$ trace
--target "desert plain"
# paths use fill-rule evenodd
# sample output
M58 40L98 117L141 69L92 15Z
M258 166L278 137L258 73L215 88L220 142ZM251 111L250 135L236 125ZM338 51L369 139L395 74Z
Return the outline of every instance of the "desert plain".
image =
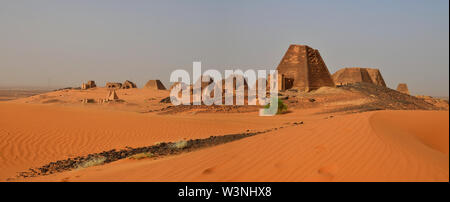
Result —
M280 92L280 96L288 107L288 112L272 116L258 116L258 107L252 106L174 106L162 100L169 96L169 90L142 88L120 89L114 90L122 102L96 103L82 102L88 98L96 100L105 98L110 90L104 87L86 89L62 89L0 102L0 181L250 181L449 181L449 121L448 102L442 101L438 104L392 90L371 85L356 84L337 87L324 87L306 93L288 90ZM92 156L110 155L111 151L120 157L113 157L92 166L79 166ZM189 143L169 151L158 150L155 146L181 142ZM244 136L221 143L219 137L231 134ZM155 151L153 155L149 155L144 158L131 158L141 151ZM210 141L197 147L193 145L206 139ZM145 148L133 153L120 151L133 151L133 148Z

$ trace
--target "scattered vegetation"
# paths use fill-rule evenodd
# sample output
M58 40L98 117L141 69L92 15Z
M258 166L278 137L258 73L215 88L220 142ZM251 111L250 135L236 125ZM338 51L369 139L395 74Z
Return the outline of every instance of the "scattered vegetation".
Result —
M42 101L43 104L57 103L61 103L62 101L58 99L50 99Z
M342 107L335 109L330 110L326 110L322 112L324 114L341 112L352 113L358 113L372 111L383 110L382 106L378 106L372 103L370 103L366 104L353 106L348 106Z
M139 153L131 156L128 158L138 160L146 158L150 158L154 156L152 153L148 152L142 152L144 153Z
M77 168L79 169L83 168L87 168L90 167L104 164L104 163L106 159L106 157L102 156L98 157L96 157L89 160L81 163L82 164L79 164Z
M210 136L209 138L199 139L182 140L177 142L166 142L156 143L157 145L143 147L133 148L126 146L125 149L117 150L114 149L97 153L90 154L86 156L80 156L48 163L48 164L35 168L31 168L27 171L18 173L17 177L20 178L34 177L42 175L47 175L55 173L62 172L74 169L85 168L98 165L110 163L121 159L128 158L134 155L141 154L135 157L148 156L152 155L152 158L179 154L185 152L191 152L203 148L218 145L248 137L276 130L277 128L272 129L268 129L261 131L249 132L232 134L217 136Z
M276 115L277 114L282 114L287 112L288 110L288 108L286 104L279 98L277 100L278 103L278 107ZM269 109L270 107L270 103L264 106L265 109Z
M181 141L176 142L171 145L171 147L177 149L181 149L185 148L188 144L187 145L187 141L183 140L179 140Z

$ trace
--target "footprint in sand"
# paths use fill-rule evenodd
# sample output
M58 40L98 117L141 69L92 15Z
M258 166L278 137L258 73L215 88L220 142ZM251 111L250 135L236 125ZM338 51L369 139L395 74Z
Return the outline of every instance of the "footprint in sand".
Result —
M338 170L338 167L335 165L330 165L326 166L323 166L317 170L318 174L324 178L324 179L328 180L332 180L335 176Z
M214 170L216 168L212 167L209 167L211 168L208 168L204 170L203 170L202 174L211 174Z
M303 181L310 182L328 182L333 181L339 168L336 165L332 164L327 164L329 165L322 166L320 167L312 173L304 178Z
M314 149L315 153L318 154L322 154L328 152L327 146L326 148L324 145L317 145L319 146L315 146Z
M280 162L278 162L274 164L274 167L277 168L281 168L282 167L282 163Z

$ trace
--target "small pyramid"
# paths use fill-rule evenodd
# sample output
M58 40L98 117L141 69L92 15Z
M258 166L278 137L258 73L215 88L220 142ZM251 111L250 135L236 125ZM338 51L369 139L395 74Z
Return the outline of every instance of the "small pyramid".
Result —
M410 95L408 87L406 83L399 83L397 87L397 91L401 92L402 93Z
M165 86L164 86L160 80L149 80L145 85L144 87L146 88L160 90L166 90Z
M118 100L119 99L117 95L115 90L111 90L113 91L109 91L109 94L107 99L109 100L107 101L111 101Z

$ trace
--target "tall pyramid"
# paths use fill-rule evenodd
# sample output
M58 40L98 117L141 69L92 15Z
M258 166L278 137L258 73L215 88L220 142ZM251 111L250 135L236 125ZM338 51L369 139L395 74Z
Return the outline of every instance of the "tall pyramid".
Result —
M277 68L278 74L279 90L285 90L293 88L306 92L317 89L324 86L335 87L335 85L327 68L318 50L317 50L305 45L290 45Z
M409 94L408 95L410 94L409 91L408 87L406 83L399 83L397 87L397 91L401 92L405 94Z
M337 85L343 85L353 83L371 83L377 85L386 87L386 85L382 76L379 70L378 69L370 68L365 68L354 67L350 68L344 68L339 70L332 75L332 78L336 86Z

